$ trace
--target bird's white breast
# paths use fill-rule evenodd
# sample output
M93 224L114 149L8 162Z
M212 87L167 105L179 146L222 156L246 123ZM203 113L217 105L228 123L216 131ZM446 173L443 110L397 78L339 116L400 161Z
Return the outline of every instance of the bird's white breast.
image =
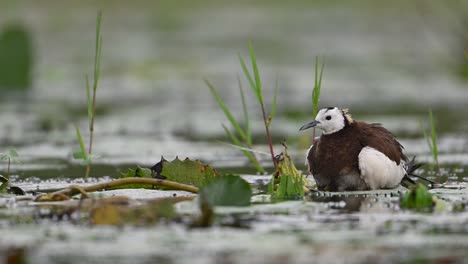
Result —
M361 178L368 184L371 189L394 188L399 184L406 173L404 166L404 161L401 161L399 165L381 152L373 148L369 147L364 147L361 151L358 157L360 172L361 170Z

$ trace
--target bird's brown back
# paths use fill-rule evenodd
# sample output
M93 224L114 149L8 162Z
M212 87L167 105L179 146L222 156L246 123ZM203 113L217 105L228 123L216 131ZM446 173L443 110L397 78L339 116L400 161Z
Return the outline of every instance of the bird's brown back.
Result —
M365 183L361 181L358 156L362 149L367 146L371 147L383 153L398 164L403 160L408 160L402 152L403 147L393 136L389 131L384 128L379 124L370 124L355 121L349 124L339 131L328 135L322 135L309 152L307 157L309 166L309 170L316 180L319 187L322 186L330 190L343 190L347 189L340 185L352 184L356 185L349 188L366 189Z

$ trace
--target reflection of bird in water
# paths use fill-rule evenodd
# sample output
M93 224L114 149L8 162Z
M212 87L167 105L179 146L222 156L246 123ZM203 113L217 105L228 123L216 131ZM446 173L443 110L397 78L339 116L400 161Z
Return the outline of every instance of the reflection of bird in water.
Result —
M397 187L404 179L413 182L409 177L421 164L416 164L413 160L409 161L406 155L402 153L403 147L390 132L379 124L370 124L353 120L347 110L334 107L321 109L313 121L301 127L301 131L315 126L323 131L321 136L308 151L307 160L309 171L316 181L319 190L330 191L350 191L384 189Z

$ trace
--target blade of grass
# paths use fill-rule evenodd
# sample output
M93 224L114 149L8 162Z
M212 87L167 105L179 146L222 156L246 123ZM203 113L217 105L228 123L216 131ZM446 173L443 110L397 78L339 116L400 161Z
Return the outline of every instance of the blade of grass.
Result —
M430 140L427 134L426 130L424 126L423 121L420 120L419 122L421 131L422 131L424 138L425 139L428 146L432 154L433 151L433 148Z
M218 104L222 109L231 124L242 139L245 140L248 138L246 134L235 119L231 113L229 109L222 99L220 97L213 86L212 86L210 82L205 79L205 83L209 88L211 92Z
M86 148L84 144L83 139L78 126L75 124L76 135L79 143L81 154L82 152L83 159L87 159L88 155Z
M243 87L239 76L237 76L238 80L238 82L241 98L244 115L245 125L246 139L246 143L248 147L251 147L252 145L252 139L250 127L249 117L247 109L247 107L243 90Z
M434 120L432 110L430 110L429 113L429 117L431 132L432 145L432 149L433 157L437 167L438 167L438 156L437 139L437 135L436 133Z
M263 99L262 86L259 72L255 54L252 43L250 41L249 44L249 50L251 58L252 67L254 75L255 81L255 87L256 87L255 91L261 105L263 105Z
M89 128L90 133L88 153L90 155L92 154L94 134L94 125L96 105L96 97L98 85L100 77L101 65L102 43L101 29L102 17L102 12L100 9L98 12L96 26L95 52L94 71L93 93L92 100L91 114ZM86 167L85 178L88 178L90 171L91 162L88 162ZM87 158L89 159L89 155ZM89 100L88 103L89 106Z
M320 97L322 81L323 73L325 67L325 63L323 62L321 66L320 74L320 76L318 71L319 69L319 59L320 58L316 57L315 66L315 82L312 94L313 115L314 117L317 115L318 111L318 105Z
M252 78L246 65L243 59L239 53L239 59L244 73L249 83L251 88L259 101L259 102L263 100L262 99L258 94L256 85Z
M92 102L90 86L89 79L88 75L86 75L86 80L87 98L87 108L88 112L89 126L91 126L93 112L92 107Z
M319 67L319 59L317 56L315 59L315 70L314 87L312 93L312 110L314 118L316 116L318 112L318 108L320 97L322 81L323 72L325 67L325 63L323 62L322 61L322 65L320 73L320 76L318 71ZM316 131L314 126L312 134L312 139L313 145L315 142L315 137Z
M264 173L265 171L256 158L253 154L246 150L243 150L241 149L242 152L249 160L259 172ZM238 138L223 124L222 125L222 126L226 133L233 143L239 147L242 147L242 144Z
M276 163L272 140L268 125L269 121L266 115L265 106L263 101L263 97L262 88L259 72L257 64L254 50L251 42L249 42L249 48L254 76L255 78L255 84L241 56L239 56L241 63L243 69L245 74L251 85L251 87L255 94L261 107L265 128L267 140L269 147L273 164L276 169Z
M244 150L253 153L269 156L271 154L269 153L257 150L254 150L254 149L241 146L226 142L220 141L219 142L241 150Z
M96 33L95 54L94 75L94 79L93 90L97 89L100 74L101 62L102 42L101 30L102 16L102 12L101 9L98 13L96 27Z

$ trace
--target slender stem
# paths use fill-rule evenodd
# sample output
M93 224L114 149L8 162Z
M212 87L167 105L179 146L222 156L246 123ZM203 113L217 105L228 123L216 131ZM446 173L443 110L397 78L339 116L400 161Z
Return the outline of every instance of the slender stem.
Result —
M86 192L91 192L108 189L127 184L143 184L163 186L175 189L194 193L198 193L198 188L194 186L179 183L160 179L143 178L133 177L128 178L118 179L111 181L97 184L78 188L74 185L59 190L54 192L53 194L62 194L70 196L78 194L82 190Z
M7 173L7 179L11 178L10 177L10 168L11 160L12 159L8 158L8 162Z
M275 158L272 141L271 135L269 130L268 119L267 120L265 109L263 104L261 104L261 107L264 121L267 137L267 139L271 155L272 160L275 167L275 169L277 165L275 159Z
M90 138L89 143L88 154L90 155L92 154L92 150L94 134L94 123L95 115L96 97L96 90L98 89L93 89L93 94L92 109L92 113L91 120L89 128L90 132ZM85 179L86 178L88 178L90 171L91 162L89 162L86 167Z

